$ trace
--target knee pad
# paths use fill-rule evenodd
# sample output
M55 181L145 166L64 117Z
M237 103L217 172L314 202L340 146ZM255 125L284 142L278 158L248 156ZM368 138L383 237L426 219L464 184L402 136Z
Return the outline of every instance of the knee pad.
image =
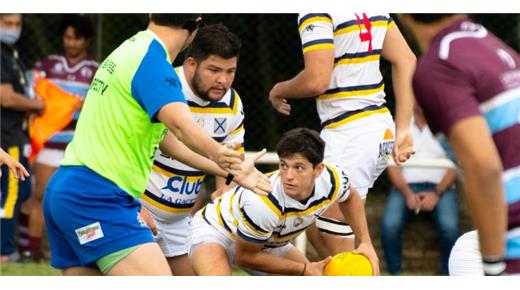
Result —
M354 234L349 224L333 219L320 216L316 219L315 224L319 231L334 235L345 237L354 238Z

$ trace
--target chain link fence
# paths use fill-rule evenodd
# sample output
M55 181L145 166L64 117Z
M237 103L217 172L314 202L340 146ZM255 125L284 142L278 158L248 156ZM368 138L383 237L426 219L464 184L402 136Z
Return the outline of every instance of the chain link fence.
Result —
M307 127L319 130L319 121L313 99L291 101L292 113L290 118L279 114L272 108L267 98L269 91L275 83L292 77L303 68L303 59L298 31L297 30L297 14L204 14L205 23L223 23L239 36L243 44L239 61L237 75L233 86L239 93L245 105L246 150L258 150L265 147L272 150L283 132L296 127ZM24 14L24 29L19 43L20 53L29 69L37 60L49 54L61 52L61 23L67 14ZM147 28L148 14L88 14L94 25L96 34L90 46L91 52L100 62L123 41L138 31ZM520 47L520 14L475 14L470 16L476 21L481 23L512 47L518 51ZM390 65L382 59L381 66L385 80L388 106L393 113L394 99L391 78ZM401 29L413 49L418 53L414 42L405 30ZM386 187L387 181L383 176L376 185ZM181 65L183 58L181 54L174 65ZM398 17L392 15L399 27Z
M256 150L264 147L273 148L280 134L289 129L302 126L319 130L319 123L313 99L292 101L293 112L290 117L281 116L274 111L267 100L269 90L276 82L290 78L303 68L303 60L297 28L297 14L205 14L205 23L223 23L239 36L243 43L236 80L234 86L241 96L245 106L246 146L247 150ZM25 14L24 19L24 28L19 45L21 55L29 69L37 60L49 54L61 52L61 23L67 14ZM96 33L90 48L92 53L100 62L123 41L138 31L146 28L148 18L147 14L90 14ZM486 14L472 16L475 20L483 24L507 43L518 50L520 45L519 30L519 14ZM394 104L389 65L383 61L382 68L384 72L388 105L392 111ZM179 66L183 59L182 54L174 64ZM412 48L414 48L413 40L410 39Z

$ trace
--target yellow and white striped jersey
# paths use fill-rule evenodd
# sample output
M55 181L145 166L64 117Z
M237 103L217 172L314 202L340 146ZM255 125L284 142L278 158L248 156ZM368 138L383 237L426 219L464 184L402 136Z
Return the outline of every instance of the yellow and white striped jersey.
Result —
M334 49L334 67L328 89L325 93L316 97L317 109L320 117L322 128L332 128L340 126L354 120L370 115L389 112L385 105L384 81L379 69L380 63L380 57L386 32L395 23L388 14L374 15L363 13L341 14L300 14L298 21L300 35L304 54L310 51L322 49Z
M345 202L350 192L350 185L349 180L345 173L335 166L326 163L323 172L315 181L315 186L312 194L306 201L296 201L284 193L282 182L277 170L270 178L273 191L267 196L258 195L251 191L238 186L225 193L220 197L207 205L200 213L206 221L225 235L234 239L237 235L249 241L263 243L267 247L275 247L284 245L303 231L314 222L316 218L332 204L336 201Z
M156 217L164 221L177 220L183 218L189 214L194 204L202 186L205 177L205 173L177 161L157 149L152 169L145 192L141 198L142 203ZM205 101L194 94L188 84L182 67L178 67L176 70L182 85L183 92L195 121L212 137L218 142L231 143L240 143L239 152L244 152L244 114L242 102L237 92L231 88L220 101L216 102Z

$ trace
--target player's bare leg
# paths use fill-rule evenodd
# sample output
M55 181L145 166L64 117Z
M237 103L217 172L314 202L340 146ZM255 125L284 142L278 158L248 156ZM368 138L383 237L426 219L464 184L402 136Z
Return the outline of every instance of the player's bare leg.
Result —
M131 253L113 266L107 273L107 275L122 276L132 276L136 275L143 276L171 276L172 274L165 257L157 243L147 243L140 245Z
M225 250L220 244L214 243L208 243L200 246L194 251L190 260L193 269L197 275L202 276L229 276L233 273L228 258L227 254Z
M85 267L70 267L62 270L62 275L67 276L99 276L104 275L97 269Z
M168 263L173 275L176 276L193 276L196 274L195 273L191 266L189 262L188 254L184 254L186 255L182 255L173 257L168 257L167 259Z

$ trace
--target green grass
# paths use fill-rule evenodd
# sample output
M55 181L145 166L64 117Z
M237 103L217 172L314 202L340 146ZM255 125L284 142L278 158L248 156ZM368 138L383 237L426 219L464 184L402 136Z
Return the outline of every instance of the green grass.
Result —
M8 263L0 265L0 275L5 276L54 276L61 275L61 271L55 269L48 264L44 263Z
M5 264L0 264L0 276L61 276L61 271L53 268L49 264L43 263L9 263ZM247 273L238 269L234 269L233 274L235 276L247 276Z

